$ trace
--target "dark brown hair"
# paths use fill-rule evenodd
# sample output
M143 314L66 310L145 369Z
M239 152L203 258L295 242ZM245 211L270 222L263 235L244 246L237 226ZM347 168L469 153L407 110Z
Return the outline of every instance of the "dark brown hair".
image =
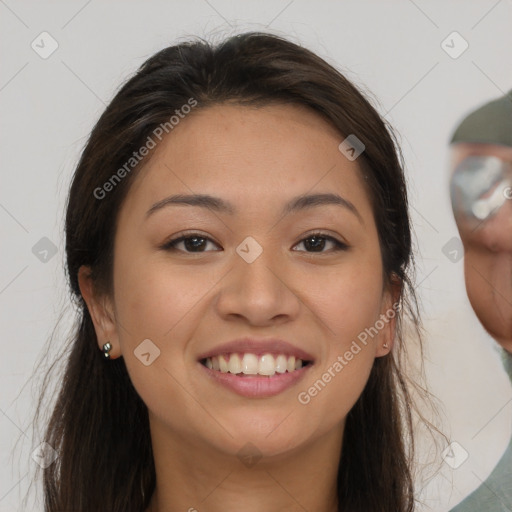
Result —
M338 475L339 508L345 512L411 512L414 508L412 468L412 403L400 361L404 339L402 325L404 313L418 326L418 308L409 276L412 261L411 234L402 156L393 132L362 93L336 69L310 51L283 38L262 32L235 35L215 46L199 39L167 47L147 60L120 89L93 128L74 174L67 203L66 230L67 275L78 312L78 325L69 343L64 374L45 434L45 440L56 449L60 457L43 472L45 511L116 512L142 512L148 505L155 487L155 472L149 428L147 408L132 385L123 358L107 361L100 352L91 318L78 286L78 269L83 265L90 266L97 289L109 294L112 290L113 245L117 215L134 177L142 168L147 158L119 180L103 200L95 193L145 144L149 135L192 98L197 102L195 110L224 102L259 106L277 102L307 106L334 125L342 138L354 133L366 148L357 160L365 177L378 231L386 285L397 279L402 285L395 346L392 355L376 358L366 388L347 416Z

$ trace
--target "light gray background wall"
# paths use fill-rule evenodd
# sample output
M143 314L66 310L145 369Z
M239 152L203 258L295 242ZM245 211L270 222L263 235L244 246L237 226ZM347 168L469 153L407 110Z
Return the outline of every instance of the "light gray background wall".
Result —
M0 512L21 510L21 499L27 491L33 464L30 454L43 439L31 429L30 416L40 382L31 376L47 340L68 300L63 273L62 217L66 193L73 167L90 130L118 86L151 54L187 35L220 36L251 29L273 31L301 42L346 72L347 76L371 94L376 106L398 131L407 163L413 217L418 244L418 288L423 304L428 335L427 370L432 390L443 404L448 437L462 446L469 456L458 468L459 459L441 463L441 469L423 490L424 510L446 511L486 478L504 449L512 426L512 391L492 342L477 323L466 298L463 279L463 260L451 261L442 250L457 233L452 217L447 186L447 141L456 123L472 108L512 89L512 1L343 1L265 0L242 2L224 0L162 1L26 1L0 0L1 73L0 78L1 158L0 219L1 240L0 309L2 329L0 367ZM71 325L71 310L67 308L60 333ZM63 335L58 333L53 345L57 353ZM451 32L457 31L469 46L459 57L465 43ZM48 57L54 43L59 47Z

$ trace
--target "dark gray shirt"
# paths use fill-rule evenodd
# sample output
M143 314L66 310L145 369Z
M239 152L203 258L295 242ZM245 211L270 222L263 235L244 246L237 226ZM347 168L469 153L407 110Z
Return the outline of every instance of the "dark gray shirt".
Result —
M512 512L512 437L507 448L497 465L487 479L471 494L455 507L450 512ZM502 357L505 368L512 383L512 354L503 350Z

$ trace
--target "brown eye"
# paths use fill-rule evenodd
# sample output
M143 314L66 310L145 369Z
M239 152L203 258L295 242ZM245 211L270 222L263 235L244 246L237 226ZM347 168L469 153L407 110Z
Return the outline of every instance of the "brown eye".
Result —
M215 245L216 245L212 240L207 237L197 233L192 233L194 234L184 235L166 242L161 248L167 250L174 251L174 250L193 253L210 252L203 249L208 245L208 242L210 242ZM182 242L184 249L176 247Z
M306 252L330 252L323 250L328 242L332 243L334 246L333 251L337 251L344 250L348 249L348 245L338 240L331 236L320 233L314 233L305 238L298 244L303 243L306 248ZM308 250L309 247L312 250Z

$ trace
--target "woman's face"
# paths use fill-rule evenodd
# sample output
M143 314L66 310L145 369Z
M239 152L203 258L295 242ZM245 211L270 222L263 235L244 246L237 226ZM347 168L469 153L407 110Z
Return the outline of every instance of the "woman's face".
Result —
M101 334L110 336L113 357L123 356L134 386L148 407L153 434L158 431L202 449L213 449L233 456L250 441L262 455L276 455L313 442L329 432L342 433L345 418L365 386L375 357L385 355L384 341L391 347L393 326L390 295L383 292L383 272L377 231L357 161L350 161L337 149L344 137L315 113L297 106L271 106L260 108L220 105L196 111L180 122L155 150L155 155L134 181L119 214L114 253L114 292L110 302L116 319ZM177 195L188 197L198 194L216 199L192 204L167 200ZM312 362L296 371L292 355ZM253 338L253 343L220 347L240 338ZM186 235L192 238L172 244L168 242ZM214 368L232 365L230 373ZM275 375L253 375L254 370ZM250 375L239 373L241 364Z

